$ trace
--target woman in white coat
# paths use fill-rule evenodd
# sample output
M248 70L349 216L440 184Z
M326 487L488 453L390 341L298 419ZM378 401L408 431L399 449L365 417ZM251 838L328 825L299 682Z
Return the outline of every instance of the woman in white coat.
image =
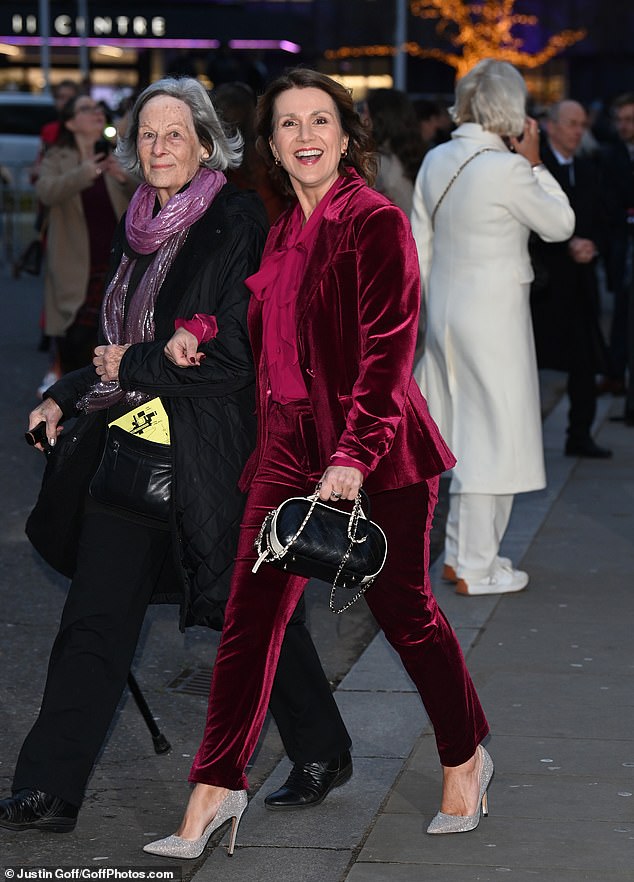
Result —
M456 583L458 593L471 595L496 594L523 590L529 577L498 554L516 493L542 489L545 484L538 378L528 295L533 274L526 243L531 229L546 241L562 241L572 236L575 216L560 186L540 162L537 122L525 116L526 88L522 76L510 63L484 59L458 83L452 114L458 126L449 142L428 152L417 177L412 220L427 301L428 321L426 352L416 373L431 413L458 460L451 479L443 578Z

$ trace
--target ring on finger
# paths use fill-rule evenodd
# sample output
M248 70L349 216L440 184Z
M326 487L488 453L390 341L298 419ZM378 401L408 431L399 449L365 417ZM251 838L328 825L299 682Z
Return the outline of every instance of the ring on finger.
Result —
M332 491L330 496L336 499L340 499L342 498L342 494L338 492Z

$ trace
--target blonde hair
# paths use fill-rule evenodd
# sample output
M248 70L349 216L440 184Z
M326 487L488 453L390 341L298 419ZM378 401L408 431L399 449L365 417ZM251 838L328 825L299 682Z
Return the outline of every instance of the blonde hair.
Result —
M456 101L449 111L457 125L468 122L479 123L485 130L501 135L519 136L523 131L525 122L527 89L524 79L518 70L510 63L491 59L485 59L480 62L458 82L456 89Z

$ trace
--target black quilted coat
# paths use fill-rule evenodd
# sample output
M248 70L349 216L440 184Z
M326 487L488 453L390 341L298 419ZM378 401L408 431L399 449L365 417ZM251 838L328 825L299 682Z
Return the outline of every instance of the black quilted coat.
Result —
M196 623L221 628L244 499L236 485L255 438L254 383L251 350L245 326L249 292L242 280L257 270L266 235L266 217L258 197L226 184L203 217L193 225L161 288L155 307L155 341L130 346L120 364L119 377L122 388L160 396L170 419L173 466L171 537L174 545L174 568L164 574L151 601L180 603L182 627ZM162 354L165 343L173 335L175 318L189 318L198 312L217 316L218 336L200 348L207 355L200 367L177 368ZM105 425L105 411L78 419L77 437L92 448L87 455L74 454L76 464L86 461L82 478L60 483L67 488L55 494L57 510L74 500L80 504L99 457L105 433L93 427L84 433L81 422ZM97 378L92 366L62 377L47 393L61 406L65 419L75 414L75 403ZM130 253L121 223L113 247L113 267L117 265L124 249ZM131 293L151 258L139 256L130 287ZM30 538L46 559L52 562L41 544L48 541L27 526Z

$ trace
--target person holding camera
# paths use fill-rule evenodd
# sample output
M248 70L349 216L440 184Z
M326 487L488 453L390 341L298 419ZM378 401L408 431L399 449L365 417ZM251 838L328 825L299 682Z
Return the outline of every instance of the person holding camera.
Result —
M125 170L109 149L110 145L103 137L106 119L102 105L88 95L80 94L70 99L60 111L59 132L55 144L48 149L42 160L36 185L37 196L48 211L47 244L47 261L45 279L45 334L55 339L60 373L64 374L90 363L97 340L97 331L111 244L116 226L139 182Z
M447 143L434 148L426 155L416 180L412 226L417 245L429 313L425 354L416 373L432 415L458 460L450 485L450 505L446 530L444 579L456 584L457 593L469 595L499 594L523 590L529 577L498 553L509 520L514 494L542 489L545 482L538 376L529 302L530 284L534 275L528 252L529 231L533 230L545 241L564 241L572 235L575 216L561 187L540 160L537 121L526 117L526 85L520 73L511 64L486 58L458 82L452 114L458 126Z

